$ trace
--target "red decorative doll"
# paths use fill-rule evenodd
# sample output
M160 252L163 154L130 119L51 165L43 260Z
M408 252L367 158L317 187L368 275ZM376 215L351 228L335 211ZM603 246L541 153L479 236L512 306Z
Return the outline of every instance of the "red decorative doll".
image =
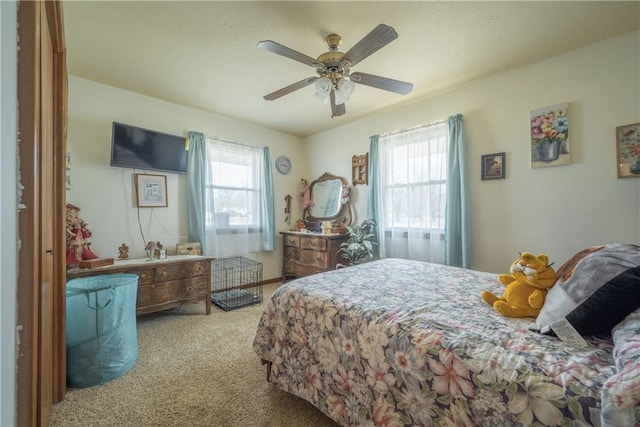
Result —
M88 228L88 224L83 221L78 215L80 208L71 204L67 204L66 221L67 225L66 236L66 261L67 267L77 266L81 260L97 259L99 257L90 250L90 238L92 234Z

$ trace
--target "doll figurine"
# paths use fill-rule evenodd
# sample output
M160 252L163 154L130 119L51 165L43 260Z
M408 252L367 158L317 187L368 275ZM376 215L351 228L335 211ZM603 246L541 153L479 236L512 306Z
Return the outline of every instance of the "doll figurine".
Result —
M67 204L66 219L66 263L68 267L76 266L82 260L89 260L99 258L90 248L92 234L87 225L78 215L80 208L71 204Z
M309 208L312 204L311 198L310 195L310 189L307 180L303 179L301 179L301 183L302 189L300 193L302 201L302 202L301 206L303 211Z
M129 257L129 246L124 243L123 242L119 248L118 247L119 253L118 258L121 259L128 259Z

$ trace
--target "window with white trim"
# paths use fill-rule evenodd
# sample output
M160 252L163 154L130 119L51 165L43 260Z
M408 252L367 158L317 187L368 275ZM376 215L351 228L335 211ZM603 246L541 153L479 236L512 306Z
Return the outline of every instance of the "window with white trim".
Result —
M207 138L207 151L206 210L205 222L208 245L212 245L212 252L219 257L234 256L260 251L262 247L263 217L264 207L262 207L264 186L263 170L264 154L262 148L225 141L214 138Z
M213 197L207 197L208 202L206 224L214 224L219 229L231 229L241 227L260 228L261 163L260 158L261 150L257 148L231 145L218 143L209 145L210 149L209 156L211 179L207 189Z
M448 137L448 126L446 122L442 122L407 130L379 136L380 170L380 187L383 192L382 203L384 218L381 219L379 232L384 233L386 256L441 262L444 258L444 242L449 142Z

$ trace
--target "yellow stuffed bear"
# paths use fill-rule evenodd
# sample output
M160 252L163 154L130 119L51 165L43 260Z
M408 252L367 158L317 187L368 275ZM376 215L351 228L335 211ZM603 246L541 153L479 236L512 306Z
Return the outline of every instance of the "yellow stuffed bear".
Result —
M544 303L547 292L556 283L556 273L549 263L548 256L544 254L534 255L523 251L518 259L513 262L510 268L510 274L500 274L499 281L506 286L502 299L489 291L483 291L481 295L483 300L493 307L496 311L506 317L520 318L525 317L537 317Z

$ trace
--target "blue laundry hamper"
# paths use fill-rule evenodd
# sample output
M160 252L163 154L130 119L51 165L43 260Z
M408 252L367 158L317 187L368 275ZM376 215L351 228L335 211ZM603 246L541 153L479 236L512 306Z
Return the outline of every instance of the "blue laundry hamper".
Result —
M72 387L80 388L103 384L128 372L136 363L138 352L136 321L136 304L138 276L133 274L110 274L69 280L66 285L66 324L67 384Z

